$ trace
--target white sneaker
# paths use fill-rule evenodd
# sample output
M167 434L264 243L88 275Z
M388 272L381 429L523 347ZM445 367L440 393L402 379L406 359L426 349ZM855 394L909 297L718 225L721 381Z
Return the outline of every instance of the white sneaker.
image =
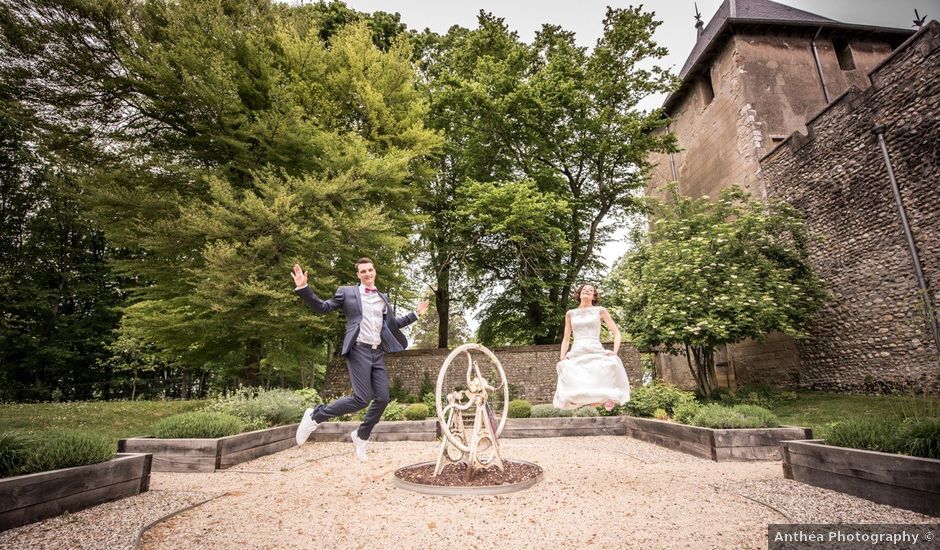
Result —
M366 462L368 460L367 449L367 445L368 441L360 439L357 433L357 430L354 430L351 434L351 438L354 445L357 458L362 462Z
M296 431L295 439L298 446L303 445L308 439L312 432L316 430L318 426L318 423L312 419L313 408L307 408Z

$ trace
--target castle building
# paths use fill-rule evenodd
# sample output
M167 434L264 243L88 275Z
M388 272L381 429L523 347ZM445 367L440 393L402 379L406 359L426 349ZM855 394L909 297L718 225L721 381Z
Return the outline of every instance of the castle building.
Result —
M762 199L785 199L803 212L808 228L818 236L810 259L833 294L806 341L798 342L778 333L761 342L744 342L728 347L716 357L719 379L728 385L758 382L825 389L882 389L936 386L940 380L940 354L935 311L940 274L940 217L940 184L937 147L940 137L937 59L937 23L933 21L916 31L845 23L766 0L725 0L707 25L696 24L697 42L680 72L681 86L665 100L664 109L673 121L666 130L676 135L680 153L652 155L647 195L660 196L664 184L676 180L683 195L716 197L723 188L735 183ZM656 366L665 380L687 386L692 383L685 358L659 354ZM886 164L896 158L891 179Z

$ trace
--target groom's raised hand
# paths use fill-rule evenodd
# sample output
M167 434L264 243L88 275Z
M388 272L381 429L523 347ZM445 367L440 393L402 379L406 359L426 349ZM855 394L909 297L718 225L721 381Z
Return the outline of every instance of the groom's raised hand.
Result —
M307 285L307 272L304 272L299 264L294 264L292 273L291 274L293 278L295 284L295 288L300 288Z
M424 313L425 313L429 306L429 300L425 300L421 303L417 306L416 313L419 317L420 316Z

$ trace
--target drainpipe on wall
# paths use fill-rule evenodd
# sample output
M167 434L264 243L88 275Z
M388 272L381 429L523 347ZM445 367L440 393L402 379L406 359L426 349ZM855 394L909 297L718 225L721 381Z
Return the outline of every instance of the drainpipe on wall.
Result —
M825 101L827 105L830 103L831 99L824 76L816 44L816 40L824 27L819 27L811 42L811 45L814 57L816 69L823 89Z
M670 152L669 157L671 172L673 181L678 181L677 171L674 157L674 153ZM667 132L671 134L671 126L667 124Z
M940 353L940 328L937 321L936 312L931 301L924 274L921 265L900 192L890 159L884 138L884 127L876 125L873 131L876 135L882 153L901 221L921 293L925 311L936 347Z

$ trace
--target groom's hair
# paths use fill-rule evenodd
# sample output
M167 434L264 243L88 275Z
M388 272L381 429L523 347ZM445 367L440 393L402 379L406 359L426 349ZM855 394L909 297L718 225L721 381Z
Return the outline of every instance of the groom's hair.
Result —
M369 263L374 265L374 263L370 258L366 257L361 257L356 261L355 266L355 267L358 273L358 267L362 264L364 264Z
M592 284L588 283L584 283L577 287L573 297L576 302L580 302L580 297L581 293L585 286L592 286L594 289L594 295L592 301L592 305L596 305L600 304L601 300L601 296L596 286Z

